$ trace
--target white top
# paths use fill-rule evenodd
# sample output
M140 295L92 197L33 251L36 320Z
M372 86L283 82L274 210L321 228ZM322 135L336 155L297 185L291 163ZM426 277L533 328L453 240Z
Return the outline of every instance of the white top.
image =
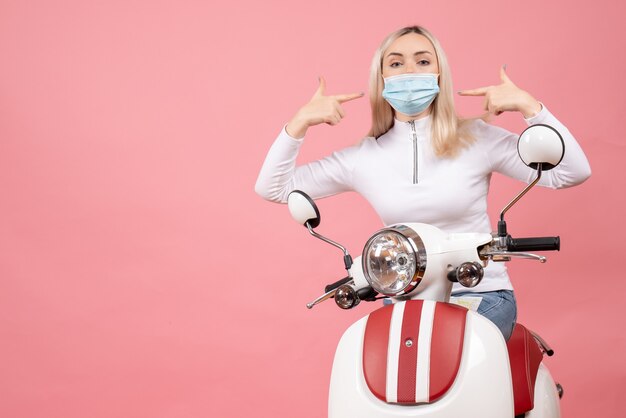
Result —
M470 232L491 233L492 227L487 212L487 196L492 171L529 183L537 173L523 164L517 153L517 135L499 127L477 120L472 128L476 141L453 158L442 158L435 156L430 139L430 116L414 121L417 140L417 170L415 170L415 153L411 123L395 121L394 126L386 133L378 138L366 137L359 144L338 151L323 159L296 167L296 158L303 140L294 139L283 129L269 151L256 183L255 190L262 197L271 201L285 203L290 192L296 188L316 199L347 191L357 191L371 204L385 225L407 222L429 223L447 232ZM543 173L539 185L554 188L570 187L585 181L591 173L587 158L571 133L544 107L537 115L526 120L529 125L541 123L554 127L562 136L565 143L565 153L560 166ZM512 288L504 263L490 263L480 284L470 290L455 283L453 291L468 291L481 292ZM415 173L418 181L414 185Z

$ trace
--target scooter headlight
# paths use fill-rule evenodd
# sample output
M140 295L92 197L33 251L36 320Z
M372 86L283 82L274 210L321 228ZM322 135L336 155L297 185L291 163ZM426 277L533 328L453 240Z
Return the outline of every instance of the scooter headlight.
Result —
M395 225L395 226L381 230L369 239L365 246L362 257L362 265L365 277L374 290L386 296L397 296L409 293L417 287L423 277L426 266L426 253L424 244L418 234L410 228L404 225Z

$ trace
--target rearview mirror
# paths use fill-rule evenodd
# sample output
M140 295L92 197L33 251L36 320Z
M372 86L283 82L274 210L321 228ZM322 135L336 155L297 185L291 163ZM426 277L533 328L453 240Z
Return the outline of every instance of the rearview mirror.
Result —
M302 225L307 226L307 223L312 228L319 226L321 219L319 211L314 201L305 193L299 190L293 190L288 197L288 207L292 218Z
M528 166L536 170L541 163L541 171L547 171L557 166L562 160L564 153L564 142L559 132L550 126L542 124L537 124L529 127L523 131L518 140L518 153L523 162Z

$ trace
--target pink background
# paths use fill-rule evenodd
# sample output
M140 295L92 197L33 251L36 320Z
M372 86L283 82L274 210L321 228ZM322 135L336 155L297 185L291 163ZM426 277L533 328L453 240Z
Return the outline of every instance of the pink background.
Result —
M545 265L521 260L510 264L522 322L541 333L558 352L547 364L566 390L562 405L564 417L622 416L626 371L624 325L624 168L623 98L625 68L623 2L602 0L575 5L570 1L404 1L222 2L180 1L0 1L0 417L320 417L326 414L327 388L334 348L346 326L373 309L372 303L347 313L328 303L310 312L303 306L343 273L339 252L312 239L290 219L285 207L267 203L254 194L253 185L266 151L283 124L315 92L318 74L326 76L329 94L366 90L370 58L384 36L402 25L418 23L429 27L440 39L449 57L457 90L498 83L498 67L506 63L512 80L544 102L577 136L592 165L593 177L581 187L560 191L536 190L509 213L509 228L516 236L560 234L564 245ZM343 243L356 255L380 221L361 197L349 194L319 201L324 218L320 231ZM347 118L338 126L312 129L301 154L305 162L357 141L369 128L369 107L365 99L346 104ZM492 217L522 187L520 183L494 175L490 201ZM505 113L494 122L518 133L525 127L519 115ZM460 113L473 116L480 111L480 99L457 98Z

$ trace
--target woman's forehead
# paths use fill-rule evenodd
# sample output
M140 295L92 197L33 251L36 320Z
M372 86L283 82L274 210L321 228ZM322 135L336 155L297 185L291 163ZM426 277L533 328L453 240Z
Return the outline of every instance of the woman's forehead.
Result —
M397 54L402 55L413 55L417 53L429 53L434 55L434 48L430 41L425 36L415 33L409 33L398 38L385 50L384 57Z

